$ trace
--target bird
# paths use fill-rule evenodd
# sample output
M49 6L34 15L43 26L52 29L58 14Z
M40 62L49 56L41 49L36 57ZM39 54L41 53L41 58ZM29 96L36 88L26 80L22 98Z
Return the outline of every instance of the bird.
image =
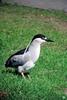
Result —
M26 48L22 49L19 51L11 55L7 60L5 64L5 67L8 68L8 67L17 69L18 73L20 73L25 79L25 73L29 71L28 70L34 67L36 62L38 59L40 55L41 48L41 44L47 42L52 42L54 41L48 38L43 34L38 34L34 35L34 36L29 43Z

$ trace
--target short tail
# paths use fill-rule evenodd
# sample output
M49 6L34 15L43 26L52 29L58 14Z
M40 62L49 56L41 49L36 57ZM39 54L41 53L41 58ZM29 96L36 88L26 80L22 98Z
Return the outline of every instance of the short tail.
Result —
M10 67L10 60L8 59L5 64L6 69L8 67Z

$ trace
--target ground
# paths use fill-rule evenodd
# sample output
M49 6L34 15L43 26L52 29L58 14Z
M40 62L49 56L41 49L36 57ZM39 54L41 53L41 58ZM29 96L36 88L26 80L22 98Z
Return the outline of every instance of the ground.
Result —
M18 6L14 5L15 6L9 5L3 5L1 6L0 7L0 99L5 100L67 100L67 13L65 13L62 11L48 10L36 9L22 6ZM38 33L42 33L49 37L51 37L49 38L55 41L52 43L47 43L42 46L41 53L40 57L35 66L33 69L29 70L31 78L30 80L28 79L22 79L24 78L17 74L16 74L14 70L8 70L7 72L4 63L5 65L5 62L10 55L23 48L27 45L33 36Z

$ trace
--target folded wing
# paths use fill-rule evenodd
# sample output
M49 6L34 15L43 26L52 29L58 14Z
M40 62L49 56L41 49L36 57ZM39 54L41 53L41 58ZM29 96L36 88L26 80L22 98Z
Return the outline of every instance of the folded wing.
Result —
M30 55L29 52L24 53L25 49L23 49L19 51L18 52L10 56L6 62L5 67L16 67L21 66L30 59ZM27 49L27 51L28 51L28 50Z

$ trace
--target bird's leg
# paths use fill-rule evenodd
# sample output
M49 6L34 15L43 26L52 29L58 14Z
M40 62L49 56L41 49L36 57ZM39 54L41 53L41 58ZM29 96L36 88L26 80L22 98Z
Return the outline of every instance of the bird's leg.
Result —
M30 76L29 73L27 77L30 79L32 78Z
M22 75L25 80L26 78L26 77L30 79L32 78L30 77L29 73L23 72L20 74Z
M22 66L18 66L18 71L21 75L21 77L22 75L25 80L25 78L24 71L25 73L25 71Z
M25 80L25 76L23 72L21 72L21 74Z
M30 72L25 71L24 74L25 77L31 79L29 73Z

